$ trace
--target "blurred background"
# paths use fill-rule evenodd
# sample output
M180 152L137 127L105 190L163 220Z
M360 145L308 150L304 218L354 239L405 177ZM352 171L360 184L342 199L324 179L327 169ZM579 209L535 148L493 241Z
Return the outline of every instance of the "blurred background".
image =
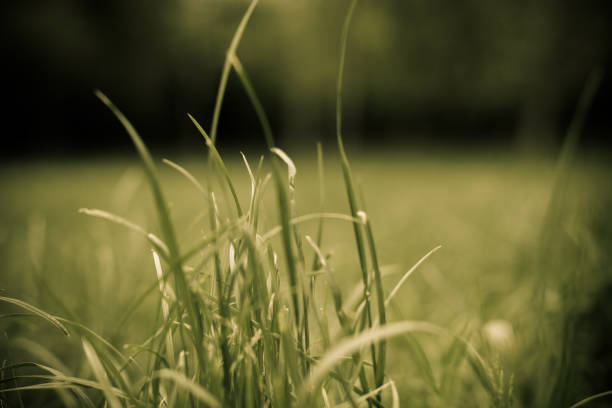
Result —
M350 36L345 85L345 119L347 138L354 144L381 147L398 144L436 146L512 147L520 151L541 152L558 147L588 73L595 67L609 68L612 57L612 6L607 0L471 1L456 3L437 0L385 1L363 0L358 6ZM208 129L226 48L248 2L240 0L177 0L168 2L130 1L9 1L3 1L0 25L3 56L2 72L5 107L3 111L4 152L11 157L56 154L95 154L129 148L127 137L117 137L119 126L92 94L99 87L123 110L150 143L168 149L187 150L202 144L185 114L190 111ZM348 2L320 0L264 0L256 9L238 53L265 106L281 145L310 146L316 141L333 139L335 90L340 27ZM232 74L220 121L220 144L243 147L261 143L258 123L238 78ZM607 73L589 115L583 144L597 148L610 147L608 111L612 97L612 81Z

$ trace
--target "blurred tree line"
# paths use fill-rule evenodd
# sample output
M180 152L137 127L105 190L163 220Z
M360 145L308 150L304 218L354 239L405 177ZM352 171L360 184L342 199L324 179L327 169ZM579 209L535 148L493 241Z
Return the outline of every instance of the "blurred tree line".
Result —
M586 77L595 66L609 67L612 59L612 5L606 0L525 0L505 1L469 0L458 2L435 0L361 0L350 35L344 97L347 135L365 144L424 142L436 144L455 143L512 144L525 149L554 146L561 138ZM164 2L112 0L4 1L2 7L2 79L8 92L4 114L6 151L24 153L90 151L128 146L126 138L116 137L117 126L91 92L99 87L121 107L147 140L168 147L188 147L200 141L186 117L188 111L209 126L225 51L248 1L244 0L177 0ZM260 0L238 52L284 144L294 144L332 137L339 35L348 0ZM256 118L235 75L231 78L220 121L220 143L250 145L261 138ZM610 126L606 113L612 94L610 75L606 74L588 121L588 134L593 143L606 143Z

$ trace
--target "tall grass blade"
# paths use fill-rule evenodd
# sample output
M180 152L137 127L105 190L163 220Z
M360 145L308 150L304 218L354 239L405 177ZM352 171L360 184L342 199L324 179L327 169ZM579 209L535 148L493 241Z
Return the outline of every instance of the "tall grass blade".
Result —
M386 308L382 280L371 224L365 213L366 212L360 212L364 221L366 231L366 235L369 247L370 255L374 272L374 280L377 294L378 312L378 319L381 325L386 325ZM386 361L386 340L384 338L379 342L377 356L373 355L373 360L376 386L379 387L383 385L384 380Z
M219 118L228 80L231 67L231 58L235 54L240 42L247 24L258 1L259 0L253 0L250 4L242 18L232 39L229 48L227 52L225 61L223 66L221 78L216 99L211 128L210 133L211 139L214 145L216 140Z
M99 358L94 349L87 340L83 339L82 344L88 361L96 378L100 384L108 405L112 408L121 408L122 406L114 392L103 366Z
M191 291L187 282L182 266L180 252L171 218L161 187L154 162L148 150L136 130L118 108L100 91L96 91L96 95L113 113L125 128L144 164L145 171L153 196L163 237L168 249L170 267L175 277L178 297L184 301L190 323L193 328L191 332L193 334L195 350L201 363L203 357L202 340L202 330L200 318L195 309Z
M275 146L275 142L270 124L262 104L258 97L248 76L237 55L233 54L231 57L231 62L239 78L240 79L255 110L263 130L267 145L269 149L273 148Z
M580 137L586 116L603 78L603 71L597 67L590 74L583 88L568 130L556 165L554 182L541 232L541 246L547 247L552 235L554 227L557 223L562 200L565 191L570 169L576 154Z

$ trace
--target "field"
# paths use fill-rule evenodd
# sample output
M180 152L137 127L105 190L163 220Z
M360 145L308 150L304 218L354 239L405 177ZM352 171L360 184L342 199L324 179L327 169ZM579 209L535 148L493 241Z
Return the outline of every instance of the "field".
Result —
M370 134L369 150L343 148L343 77L350 23L357 2L352 0L341 28L336 95L336 144L297 150L275 142L272 125L239 57L237 48L258 0L250 2L226 52L209 132L189 115L203 142L202 152L160 160L164 153L151 154L144 141L118 107L101 90L94 93L120 122L135 148L133 156L12 161L0 168L0 253L3 263L0 278L0 406L173 407L400 407L553 407L606 406L611 395L612 349L609 340L612 230L610 164L604 154L582 153L578 139L603 74L595 68L586 82L560 151L550 156L506 150L424 150L377 145ZM237 77L261 125L252 132L267 143L264 152L218 151L217 139L223 101L231 73Z
M602 160L577 160L556 211L549 205L555 179L553 158L523 158L499 151L489 153L408 151L352 155L353 171L364 192L368 218L372 223L385 290L388 294L405 272L433 247L443 246L412 274L389 305L388 322L406 319L431 322L466 338L499 373L500 385L509 388L515 406L542 406L562 374L571 376L561 401L566 404L607 389L610 353L606 338L611 238L609 165ZM157 281L154 263L145 238L120 226L76 212L80 208L98 208L118 214L150 230L158 231L154 208L140 163L128 158L101 158L81 161L51 160L3 165L1 173L0 249L4 267L0 279L3 296L22 299L54 315L73 318L118 346L143 342L159 325L159 292L151 292L126 319L130 305ZM419 351L400 337L390 341L388 376L394 380L402 402L409 406L486 406L493 404L467 360L460 361L447 396L432 390ZM3 333L2 357L6 362L37 361L53 366L57 359L70 374L88 376L89 369L78 336L66 337L42 319L4 315L0 321ZM161 177L182 248L188 248L208 229L207 202L189 182L170 167L159 163ZM362 280L351 226L346 221L326 219L321 247L347 300ZM316 154L296 153L296 216L321 210ZM325 155L325 212L349 213L337 152L329 148ZM437 385L446 372L451 339L429 334L415 334ZM226 153L227 166L244 207L249 202L250 178L237 152ZM272 187L266 194L260 231L266 231L280 223ZM207 168L204 154L173 159L203 181ZM36 390L21 394L26 402L49 406L60 401L53 391ZM300 234L316 236L317 220L300 224ZM538 303L537 287L545 284L544 303ZM331 311L331 299L328 293L319 300ZM10 305L2 304L2 313L19 311ZM545 218L554 212L556 218L546 227ZM255 164L258 155L250 153L247 159ZM17 402L14 392L7 401ZM544 251L551 259L540 259Z

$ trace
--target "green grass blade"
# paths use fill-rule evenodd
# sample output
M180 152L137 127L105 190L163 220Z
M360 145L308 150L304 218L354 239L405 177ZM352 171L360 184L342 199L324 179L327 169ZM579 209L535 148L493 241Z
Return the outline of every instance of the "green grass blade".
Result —
M379 395L380 393L391 385L391 382L387 382L381 386L374 389L362 395L354 401L358 404L365 402L375 396ZM337 408L342 407L351 406L350 402L347 402L342 404L336 405Z
M233 37L226 55L218 91L216 99L211 128L210 133L212 142L215 144L219 119L231 67L231 57L235 54L240 42L247 24L258 1L259 0L252 0L241 20Z
M274 161L274 169L273 173L277 188L277 196L280 220L281 222L281 239L285 255L289 279L289 287L292 300L292 304L294 312L294 322L296 330L299 334L300 322L300 311L301 311L298 292L297 262L293 250L291 222L291 207L289 195L280 174L280 168ZM291 172L289 169L289 176L291 176Z
M171 257L176 259L179 252L175 233L171 222L168 208L162 192L155 164L148 150L136 130L119 109L111 102L109 98L100 91L95 91L96 95L111 111L117 118L126 130L132 141L144 165L145 172L147 176L152 191L155 204L158 214L163 237L166 239Z
M72 327L79 334L84 337L98 341L101 343L111 351L124 363L128 363L129 359L122 354L118 349L105 339L94 331L82 324L65 318L58 317L58 321L59 320L65 324Z
M338 71L336 95L336 129L337 141L341 162L342 171L346 189L351 215L356 218L361 210L356 198L354 184L350 165L344 147L342 136L342 86L346 53L350 25L357 1L353 0L350 5L342 29L340 44L340 59ZM364 284L363 293L363 297L365 301L365 312L359 327L363 328L367 322L370 329L372 326L371 309L368 295L369 291L367 259L363 231L360 225L354 224L353 226L357 249L362 275L362 280ZM376 358L374 351L372 347L372 359L375 364Z
M275 146L275 142L270 124L262 104L258 97L248 76L237 55L233 54L230 60L234 69L242 83L255 110L263 130L265 139L269 149L273 148Z
M374 272L374 277L378 306L378 319L381 325L386 325L386 311L382 278L379 266L377 254L371 224L364 212L360 212L362 213L366 229L366 235L369 247L370 255ZM386 361L386 340L383 339L379 342L376 360L373 352L373 362L374 366L376 387L382 386L384 380Z
M158 237L152 233L149 233L140 226L118 215L99 209L79 208L79 213L89 216L100 218L114 223L129 229L145 237L153 247L155 249L162 254L163 258L167 260L169 256L169 251L167 245Z
M200 193L205 194L205 190L196 178L187 170L183 167L176 163L168 159L163 159L162 162L177 171L185 177L188 181L194 185L194 186Z
M558 222L558 218L561 216L560 211L571 166L577 151L578 143L587 114L596 93L602 81L603 73L601 69L596 69L591 72L584 86L569 127L556 165L555 172L554 182L548 205L542 227L540 241L540 245L545 248L554 233L554 229Z
M177 386L185 390L202 402L211 407L221 407L221 404L215 396L190 379L178 371L166 369L162 369L154 373L154 376L162 379L171 380Z
M305 238L308 243L313 249L320 263L327 273L328 279L328 284L330 288L337 316L342 328L348 334L352 333L350 328L351 322L344 312L341 291L332 272L328 266L326 261L320 249L314 241L309 236L305 236Z
M38 308L18 299L0 296L0 301L13 304L26 310L42 318L61 331L67 336L69 336L69 333L66 327L59 321L57 317L45 312Z
M427 253L411 268L406 272L398 282L391 292L390 292L385 301L385 306L389 304L392 299L396 294L404 283L420 265L434 253L442 247L439 245L434 248Z
M181 269L176 264L179 258L179 251L175 233L172 224L168 208L163 194L153 159L138 133L119 109L100 91L96 91L96 95L111 111L117 118L126 130L132 141L144 165L145 172L152 191L153 196L160 223L162 234L168 247L168 251L171 258L172 266L175 270L177 277L184 284L185 278ZM187 292L186 296L190 295Z
M25 350L34 356L39 360L44 362L49 365L54 367L58 370L64 373L70 373L71 370L48 348L32 340L22 337L20 337L13 340L14 345L19 348Z
M359 350L364 347L382 340L410 332L426 332L440 334L440 329L431 323L418 321L402 321L404 322L393 323L375 328L366 330L351 338L344 340L335 346L325 354L313 369L306 382L305 386L301 392L304 397L312 390L316 389L330 371L347 356Z
M413 360L425 381L434 393L438 394L438 389L431 365L423 349L417 339L412 334L408 333L403 337L401 339L404 345L406 345L408 350L412 356Z
M362 224L362 220L359 218L350 216L345 214L327 212L329 213L316 213L308 214L300 216L293 218L289 221L290 225L295 225L312 220L329 219L337 220L346 221L358 224ZM268 241L282 231L282 226L278 225L271 229L262 235L262 239L265 241Z
M182 266L179 246L169 212L161 187L154 162L148 150L136 130L118 108L101 91L96 91L96 95L113 113L125 128L144 164L145 172L151 188L163 238L168 248L170 266L176 280L177 296L184 301L191 326L194 340L194 345L199 361L203 359L202 330L200 319L195 309L191 291L187 282Z
M325 175L323 153L321 142L317 142L317 168L319 187L319 210L321 213L325 212ZM316 238L316 245L320 248L322 244L324 219L320 219L319 221ZM318 256L315 254L313 262L313 270L319 269L320 265Z
M219 166L226 181L233 197L236 207L238 217L242 217L242 211L236 190L230 176L226 166L221 156L215 146L214 141L211 137L209 137L202 127L192 115L188 114L189 118L204 138L206 144L209 149L211 156L215 163Z
M590 396L572 405L570 408L577 408L581 406L583 406L590 402L607 396L612 395L612 390L610 390Z
M398 391L397 389L394 381L390 381L391 385L392 399L392 408L400 408L400 401Z
M94 349L87 340L83 339L82 344L88 361L96 378L102 387L102 390L105 396L107 402L111 408L121 408L122 406L114 392L103 366L99 358Z

